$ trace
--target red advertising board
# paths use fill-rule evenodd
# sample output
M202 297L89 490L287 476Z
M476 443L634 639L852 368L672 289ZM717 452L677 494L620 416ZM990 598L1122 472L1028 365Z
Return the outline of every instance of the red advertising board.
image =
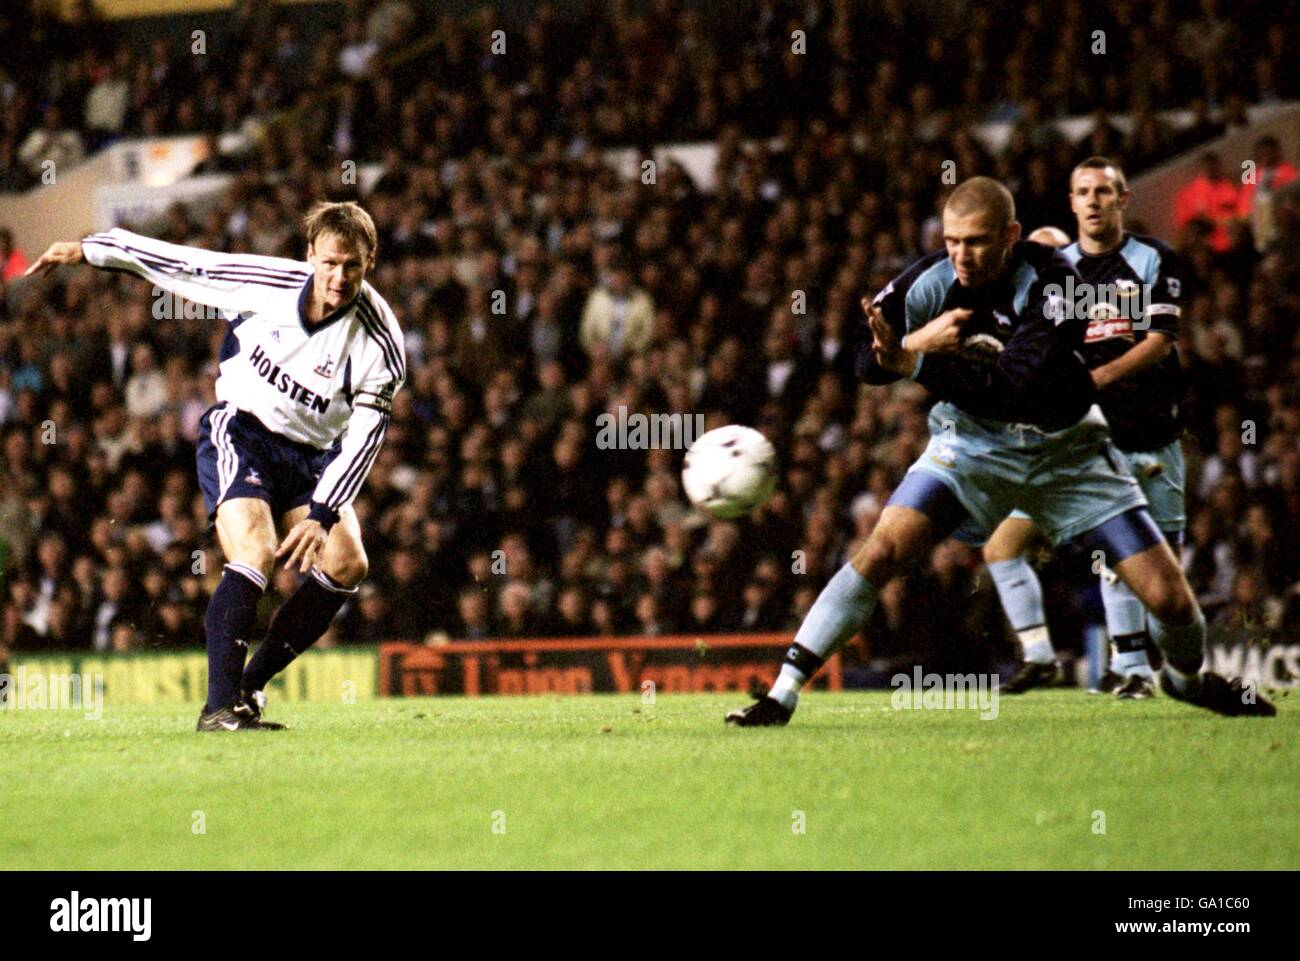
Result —
M435 646L398 642L382 644L379 650L379 695L384 696L519 694L631 693L644 691L651 683L657 692L748 691L752 685L770 685L793 635L782 633L699 637L689 635L651 638L599 638L458 642ZM840 657L836 653L818 674L814 685L835 691L842 688Z

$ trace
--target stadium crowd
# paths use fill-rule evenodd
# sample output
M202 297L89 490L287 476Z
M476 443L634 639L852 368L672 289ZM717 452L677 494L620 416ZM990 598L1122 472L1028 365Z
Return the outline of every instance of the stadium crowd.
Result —
M557 136L568 149L711 140L733 124L750 136L774 136L818 118L877 149L943 141L954 131L983 120L1019 120L1021 128L1003 163L1036 183L1050 199L1060 194L1028 162L1038 152L1058 168L1069 145L1052 144L1048 118L1096 113L1088 153L1115 154L1123 139L1107 113L1132 113L1135 129L1125 152L1132 172L1244 120L1244 104L1300 98L1294 0L1172 2L1006 0L973 6L955 1L854 3L850 0L693 4L677 0L538 6L517 29L490 5L460 17L406 0L344 0L296 17L268 0L240 0L218 34L139 42L131 29L97 20L88 0L72 23L27 0L0 11L0 43L23 54L0 63L0 191L39 183L45 160L67 165L115 139L191 133L258 134L275 110L293 109L314 161L336 153L357 160L379 160L392 143L414 160L428 143L442 156L463 157L478 149L517 160ZM1171 131L1156 114L1177 107L1194 112L1192 126ZM256 168L256 156L221 162ZM498 30L504 53L491 48Z
M1000 177L1015 191L1023 225L1075 227L1064 201L1067 172L1081 157L1103 151L1137 170L1222 130L1205 112L1212 99L1231 123L1243 103L1297 96L1291 36L1261 20L1222 20L1217 4L1064 4L1058 48L1041 44L1048 4L1021 1L932 22L892 0L855 20L851 3L759 4L718 35L693 7L665 0L640 16L616 2L578 24L543 5L504 57L484 56L491 13L425 22L413 4L346 2L342 29L304 37L258 3L242 3L228 42L241 58L192 58L156 45L143 57L126 42L69 46L68 33L37 33L52 58L24 82L5 64L0 186L23 186L24 141L64 129L84 146L120 136L262 127L255 151L210 162L237 175L214 205L174 209L150 234L194 246L302 258L299 218L315 198L361 200L380 229L380 263L372 279L405 328L410 380L397 397L387 442L356 505L370 558L371 576L331 629L333 641L639 634L791 629L871 525L927 436L922 388L859 389L851 374L860 298L940 241L941 164ZM0 234L7 283L0 321L0 546L6 578L0 650L201 648L205 595L221 566L193 474L198 420L210 402L222 329L134 280L76 268L43 285L13 280L24 255ZM1195 267L1183 319L1190 523L1183 561L1215 626L1253 636L1300 626L1300 430L1300 208L1281 200L1262 252L1244 216L1229 219L1226 246L1194 210L1175 242ZM758 425L776 443L783 471L777 494L747 523L705 522L679 491L680 450L600 450L595 418L623 407ZM1010 651L1000 609L973 552L951 541L936 548L927 569L891 583L868 631L871 659L920 650L955 667ZM599 149L677 140L717 142L717 192L703 193L679 164L661 163L653 178L622 178ZM1094 133L1073 144L1051 129L1046 104L1097 113ZM989 156L968 127L991 116L1016 123L1007 151ZM1115 47L1095 72L1073 65L1100 16ZM380 162L383 173L365 196L339 174L345 160ZM1197 110L1198 123L1179 134L1161 128L1153 111L1176 106ZM269 612L294 588L297 576L280 568L263 603ZM1132 110L1140 122L1127 140L1105 118L1107 110ZM816 28L818 48L793 55L789 31ZM1067 551L1052 563L1062 585L1079 579ZM437 43L412 57L405 52L431 29ZM1009 21L1022 27L990 55ZM276 109L292 110L293 123L267 121ZM1057 618L1073 596L1055 588Z

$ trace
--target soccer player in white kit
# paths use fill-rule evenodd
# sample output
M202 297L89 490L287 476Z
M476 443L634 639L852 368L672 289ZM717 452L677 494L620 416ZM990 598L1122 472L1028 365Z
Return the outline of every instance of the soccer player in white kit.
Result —
M156 291L213 307L230 327L221 349L215 404L203 417L197 453L198 478L227 563L204 617L209 668L208 697L197 726L200 731L281 728L261 718L266 683L319 638L367 573L367 560L352 505L382 445L394 395L405 379L404 339L392 310L365 279L375 264L377 237L372 219L358 204L318 203L306 217L306 261L214 252L162 242L119 229L51 246L26 273L43 274L62 264L88 263L99 268L131 272L153 283ZM245 667L249 636L255 628L257 606L277 559L309 575L273 617L266 639Z

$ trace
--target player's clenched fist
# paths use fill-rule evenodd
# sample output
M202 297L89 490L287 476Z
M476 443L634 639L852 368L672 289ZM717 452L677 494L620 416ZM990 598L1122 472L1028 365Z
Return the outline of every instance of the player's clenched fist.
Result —
M917 330L910 333L904 338L906 349L918 353L938 353L955 351L962 342L962 328L972 315L972 311L968 309L951 309L941 314Z
M62 264L73 265L83 262L84 258L80 241L55 242L25 271L24 276L41 275L45 274Z

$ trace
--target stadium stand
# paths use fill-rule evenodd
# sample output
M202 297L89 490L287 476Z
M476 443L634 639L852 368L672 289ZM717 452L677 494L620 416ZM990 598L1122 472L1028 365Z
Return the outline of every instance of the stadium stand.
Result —
M36 185L44 159L67 165L121 138L260 130L254 150L209 161L236 180L206 209L175 207L148 233L199 247L301 257L299 218L314 199L360 199L380 228L380 266L372 280L396 310L407 336L410 381L397 398L389 438L357 505L371 559L371 579L325 641L554 636L792 629L826 580L871 529L887 496L926 441L923 390L858 391L848 357L863 295L938 242L942 163L1000 177L1015 191L1026 230L1048 224L1074 231L1063 184L1083 155L1113 153L1133 174L1213 139L1252 105L1300 98L1295 42L1283 16L1222 18L1216 4L1047 3L1018 0L976 8L967 16L931 16L952 4L885 1L859 17L855 3L748 3L719 35L690 3L541 5L510 35L508 56L484 54L501 14L489 6L459 17L401 0L328 4L328 17L304 21L263 2L240 2L206 58L167 42L133 43L131 22L65 24L17 3L0 14L0 41L29 55L0 64L0 191ZM198 420L209 403L221 331L203 319L157 320L148 286L82 269L43 287L14 280L28 257L0 230L4 275L0 320L0 541L6 583L0 650L201 648L202 609L218 563L192 473ZM1254 636L1300 628L1300 329L1300 204L1278 184L1267 245L1257 250L1248 205L1214 223L1191 205L1176 244L1196 269L1181 347L1188 388L1189 534L1183 561L1216 628ZM622 406L760 425L778 445L781 488L744 529L689 513L679 487L680 451L596 451L595 416ZM985 581L960 625L935 618L935 596L967 597L976 586L976 554L947 542L924 571L891 585L855 657L861 664L920 649L940 672L1007 658L1003 615ZM691 141L717 143L716 191L704 191L681 165L661 164L652 183L622 176L601 151ZM1078 617L1073 559L1054 560L1049 606L1063 621ZM609 302L622 296L636 302L636 335L610 337ZM969 130L990 118L1012 123L1006 148L993 154ZM1077 69L1100 16L1112 45L1101 68ZM344 160L382 165L368 194L339 180ZM1092 119L1081 142L1060 136L1046 105ZM280 570L264 603L271 610L294 587L296 575ZM792 53L789 35L816 32L817 58ZM1060 47L1038 42L1046 17L1059 18ZM1191 125L1170 129L1161 112L1189 110Z

